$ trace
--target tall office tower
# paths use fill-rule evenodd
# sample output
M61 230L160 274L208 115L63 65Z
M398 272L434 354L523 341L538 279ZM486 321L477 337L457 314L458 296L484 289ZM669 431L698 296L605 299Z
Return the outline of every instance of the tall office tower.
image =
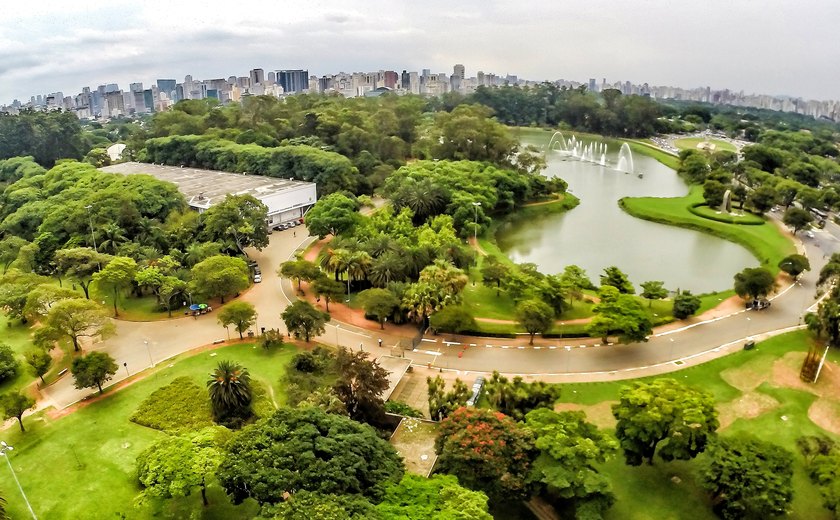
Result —
M455 64L453 69L454 71L453 75L462 80L465 79L465 68L463 64Z
M411 93L416 94L420 94L420 88L421 82L419 74L415 71L409 73L409 89Z
M147 112L151 113L155 111L155 97L152 89L147 89L143 91L144 103Z
M411 77L409 73L405 70L403 70L401 74L401 88L405 90L410 90L411 82Z
M624 90L623 94L628 95L632 94L632 85L630 81L625 81L624 86Z
M140 83L130 83L129 91L132 92L141 92L143 89L143 84L142 82Z
M597 86L595 78L591 78L589 79L588 90L591 92L597 92Z
M277 83L276 82L276 73L274 72L268 72L267 77L267 79L268 83L273 84Z
M450 86L450 90L454 92L459 92L461 89L462 78L456 74L452 74L449 79Z
M392 89L396 88L399 80L399 76L397 72L393 71L385 71L383 75L383 82L385 87Z
M281 85L286 93L301 92L309 89L309 75L308 70L296 69L291 69L289 70L280 70L276 72L277 83Z
M422 76L425 80L429 80L428 79L431 75L430 69L422 69Z
M263 69L258 68L250 70L250 80L252 85L264 83L265 78Z
M477 74L477 86L484 86L486 85L485 80L485 75L482 71L478 71Z
M176 89L177 81L174 79L158 79L157 84L158 90L166 95L170 99L174 99L174 92Z

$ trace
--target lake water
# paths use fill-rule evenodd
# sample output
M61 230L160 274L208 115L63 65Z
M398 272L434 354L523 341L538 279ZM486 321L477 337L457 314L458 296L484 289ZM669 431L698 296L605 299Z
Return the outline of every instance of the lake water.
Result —
M596 285L604 268L614 265L626 273L635 285L651 280L661 280L669 290L689 289L698 294L732 288L734 274L746 267L758 266L759 262L742 246L696 231L654 223L632 217L621 210L616 202L623 197L683 197L689 189L673 170L646 156L634 153L635 174L615 171L620 145L608 144L605 166L570 158L557 151L548 152L545 175L562 177L569 185L569 191L580 199L580 204L572 210L560 215L546 215L524 221L515 217L501 227L496 237L501 250L517 263L530 262L537 264L541 272L552 274L561 272L565 266L574 264L583 268ZM548 144L553 132L526 130L520 134L521 142L543 148Z

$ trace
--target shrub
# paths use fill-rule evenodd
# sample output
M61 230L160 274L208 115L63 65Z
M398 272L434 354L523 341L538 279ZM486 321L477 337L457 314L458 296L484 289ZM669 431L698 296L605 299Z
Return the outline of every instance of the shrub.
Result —
M387 401L385 404L385 411L388 413L399 415L407 417L422 418L424 417L423 413L419 410L412 407L404 402L396 401Z
M9 345L4 344L0 344L0 382L14 377L17 373L19 366L19 361L15 358L15 353Z
M189 430L195 430L214 425L210 403L206 391L188 377L181 377L174 380L169 384L158 389L146 398L130 418L131 421L144 426L172 433Z
M727 224L746 225L760 225L764 224L764 220L760 217L749 213L744 213L743 216L735 217L730 215L718 214L711 208L704 203L696 203L691 205L687 208L689 212L699 217Z

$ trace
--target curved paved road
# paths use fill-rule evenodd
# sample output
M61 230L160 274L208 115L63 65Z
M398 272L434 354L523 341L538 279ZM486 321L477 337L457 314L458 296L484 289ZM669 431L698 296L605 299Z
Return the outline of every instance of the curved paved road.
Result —
M509 374L523 374L554 380L605 380L672 371L681 366L698 363L740 348L745 338L798 326L806 309L814 304L815 282L827 254L840 249L840 227L830 222L825 230L815 231L815 239L806 238L804 244L813 268L800 281L776 297L769 309L762 311L744 311L674 331L656 334L646 343L626 345L596 346L597 340L542 340L536 347L527 347L511 340L486 340L482 338L468 338L462 343L445 343L451 336L427 337L413 350L404 351L396 345L407 344L407 339L339 323L330 323L320 342L365 349L378 355L389 354L405 355L417 364L462 372L486 372L497 370ZM174 320L142 323L117 321L117 336L91 347L111 353L121 367L110 385L127 378L125 363L129 373L133 374L195 347L226 339L227 335L212 313L196 318L187 317ZM263 281L242 296L260 311L257 327L286 329L279 316L294 293L290 282L279 278L275 271L280 263L289 259L311 239L304 237L306 231L301 227L272 234L269 248L250 253L262 268ZM43 391L47 403L61 409L91 394L90 390L75 390L71 376L67 375ZM467 341L473 341L472 346L465 347Z

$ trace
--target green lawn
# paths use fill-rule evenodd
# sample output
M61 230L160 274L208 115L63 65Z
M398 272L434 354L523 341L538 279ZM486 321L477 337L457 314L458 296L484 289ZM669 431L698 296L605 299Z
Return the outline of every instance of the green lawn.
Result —
M737 152L737 148L729 142L718 139L711 138L707 139L702 137L692 137L688 138L675 139L673 145L682 150L687 149L697 150L697 144L708 142L711 144L716 145L714 151L726 150L725 151Z
M702 461L702 455L696 461L667 463L657 460L653 466L630 467L625 465L620 456L601 468L611 478L618 501L605 517L609 519L680 518L713 519L709 502L696 483L697 469ZM802 460L795 448L795 439L802 435L826 433L808 418L807 410L816 397L808 392L778 386L765 382L757 386L756 392L776 399L780 403L777 407L754 418L739 418L721 432L722 435L747 434L779 444L796 453L795 462L793 511L789 518L805 520L827 520L831 518L829 512L820 507L821 500L818 492L807 478ZM754 350L738 352L700 365L682 370L663 377L671 377L712 393L719 405L742 397L742 391L732 386L721 376L721 372L737 370L741 374L770 375L775 362L787 352L808 350L813 340L807 331L796 331L760 342ZM618 382L564 384L560 401L588 405L617 400L619 388L633 381ZM840 362L840 353L833 351L829 353L829 361ZM644 507L639 504L638 496L645 496ZM654 378L643 378L638 381L649 381ZM675 476L679 478L679 484L671 478Z
M50 419L42 413L24 420L28 431L22 435L15 425L3 432L3 439L16 448L11 457L19 479L39 517L52 519L117 518L122 512L128 518L191 518L194 511L200 510L200 495L169 501L152 500L142 509L135 508L132 503L140 490L133 476L135 456L163 433L129 422L129 417L149 394L180 376L189 376L203 387L208 375L219 360L226 359L237 361L250 370L253 379L269 387L275 401L283 405L285 393L278 381L297 348L287 346L269 353L251 344L242 344L204 352L191 356L183 355L160 366L147 378L98 402L59 419ZM220 490L211 488L211 505L200 518L252 518L256 512L256 505L250 502L233 508ZM27 518L28 514L16 489L7 484L2 490L8 502L8 510L13 518Z
M662 150L652 144L651 143L639 140L626 140L633 152L645 155L653 158L671 169L676 170L679 168L680 162L678 157Z
M667 198L644 197L634 198L624 198L620 200L621 207L632 216L643 219L697 230L709 233L742 245L752 252L764 267L775 273L779 272L778 265L779 261L788 255L796 253L796 249L791 239L781 233L776 226L769 222L759 225L750 226L721 223L694 215L688 210L688 206L702 201L702 186L691 186L688 196L683 197Z

